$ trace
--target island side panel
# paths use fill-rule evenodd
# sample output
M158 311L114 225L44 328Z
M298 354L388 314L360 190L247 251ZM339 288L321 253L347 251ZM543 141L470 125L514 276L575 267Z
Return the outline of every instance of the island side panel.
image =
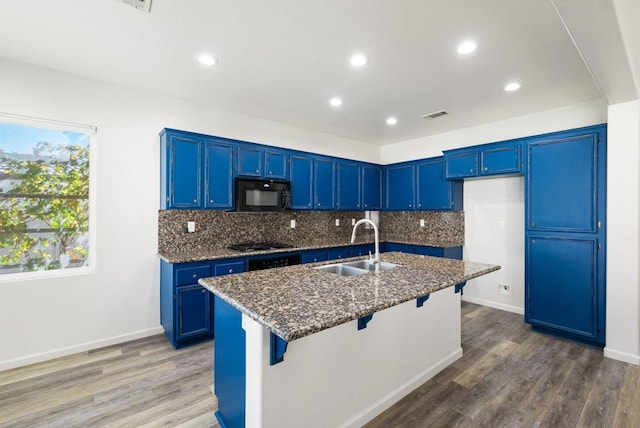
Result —
M272 366L269 363L269 330L243 315L243 327L247 333L246 362L248 375L246 381L246 403L247 427L327 427L360 427L462 356L460 297L452 287L435 292L419 309L414 300L375 313L366 328L358 331L356 320L334 327L289 343L283 362Z

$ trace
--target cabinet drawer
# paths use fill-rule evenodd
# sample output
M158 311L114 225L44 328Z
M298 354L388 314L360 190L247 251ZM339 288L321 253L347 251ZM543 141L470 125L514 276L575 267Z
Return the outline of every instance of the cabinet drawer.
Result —
M328 250L327 253L328 260L332 260L346 258L350 257L351 253L350 248L338 248L336 249Z
M224 263L218 264L214 266L214 276L220 276L224 275L241 273L246 271L246 262L232 262L230 263Z
M321 251L323 252L313 252L303 253L301 256L301 264L318 262L327 260L328 255L326 251Z
M211 270L209 264L205 265L195 266L180 268L176 268L176 284L177 286L197 283L200 278L208 277L211 276Z

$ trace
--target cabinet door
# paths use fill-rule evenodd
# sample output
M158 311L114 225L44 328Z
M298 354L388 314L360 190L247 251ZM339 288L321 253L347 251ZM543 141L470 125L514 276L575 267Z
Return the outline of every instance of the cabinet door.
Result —
M180 137L172 136L169 142L170 159L169 164L169 208L202 208L202 183L201 179L202 173L202 141L190 139Z
M291 155L291 179L292 201L291 205L293 209L312 209L313 199L313 158L299 155Z
M420 162L416 165L417 175L417 208L420 210L450 210L455 208L454 203L456 199L456 191L461 191L461 186L455 181L446 180L444 172L445 167L444 162L444 158L441 157Z
M233 274L241 273L246 271L246 261L237 261L235 262L230 262L218 263L213 266L214 272L214 276L219 276Z
M302 264L319 262L328 260L328 255L327 251L308 251L310 252L305 252L301 254L301 262Z
M512 145L483 150L481 152L481 163L480 174L482 175L516 173L521 172L521 145L516 143Z
M414 199L415 197L415 169L414 165L402 165L398 166L391 166L387 168L385 172L386 180L385 186L386 194L385 203L386 209L395 210L413 210L415 205Z
M382 168L378 166L367 165L363 165L362 170L362 174L363 178L362 183L362 207L366 210L380 210L382 206L381 188L382 184Z
M347 258L351 256L351 249L348 247L341 247L343 248L339 248L329 249L327 252L327 259L330 260L334 260L338 259Z
M598 213L598 176L598 146L596 133L573 137L535 142L528 145L528 167L526 193L527 201L527 226L529 230L563 231L597 233Z
M314 207L317 209L335 209L335 162L330 160L320 159L315 159L315 174L314 178L315 188L315 203Z
M195 284L177 288L176 293L177 297L178 325L178 329L177 340L181 340L213 333L212 323L213 315L212 295L208 291L198 284Z
M596 287L597 271L597 237L570 237L554 235L547 236L529 235L527 239L526 258L525 321L539 327L550 329L604 344L604 329L599 325L602 321L598 315L598 300L603 298Z
M268 150L265 150L265 175L267 178L282 179L286 179L289 177L288 172L288 155L284 152Z
M220 208L229 209L233 208L233 182L234 178L233 169L233 145L226 143L211 141L206 141L206 165L205 188L205 207L210 208Z
M348 162L339 162L337 166L337 208L343 210L355 210L360 209L361 189L361 169L360 164Z
M258 148L246 146L238 146L238 175L247 176L257 176L259 177L263 175L263 163L264 151Z
M471 151L469 152L463 152L445 156L446 170L446 179L452 179L476 176L478 172L477 163L477 151Z

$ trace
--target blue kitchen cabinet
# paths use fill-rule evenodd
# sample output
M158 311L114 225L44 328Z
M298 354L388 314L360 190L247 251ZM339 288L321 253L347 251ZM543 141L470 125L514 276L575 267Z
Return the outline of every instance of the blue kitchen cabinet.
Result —
M533 137L525 140L527 156L525 191L525 321L540 329L598 346L605 345L605 305L606 283L605 271L606 249L605 214L606 190L606 125L585 128Z
M161 135L161 142L162 146L161 153L161 208L165 209L172 208L192 209L202 207L202 171L203 155L202 140L186 133L172 132L163 131Z
M318 251L313 249L312 251L306 251L301 253L301 262L302 264L319 262L328 260L328 254L326 250L322 250Z
M525 275L527 284L525 298L525 321L536 327L562 333L573 338L580 339L591 344L604 345L604 290L598 286L599 271L598 264L598 238L594 236L572 236L568 234L542 234L535 233L527 236Z
M265 178L280 179L288 179L289 175L288 171L289 155L284 151L268 149L264 150L265 168L264 174Z
M315 209L322 209L331 210L336 208L335 193L336 184L335 177L336 163L334 160L326 158L315 158L314 181Z
M292 200L291 205L292 209L313 209L314 179L314 157L302 155L294 154L291 157L291 186Z
M337 180L337 199L336 208L340 210L360 210L362 185L361 184L361 164L355 162L339 161L336 168Z
M381 252L402 252L414 254L425 255L436 257L452 258L453 259L462 260L462 246L446 247L436 247L413 244L409 244L393 242L386 242L381 248Z
M445 177L450 180L508 174L509 175L522 173L523 164L522 151L522 140L510 140L502 142L481 145L452 150L444 151L445 167Z
M234 258L211 262L169 263L161 261L161 277L160 298L161 323L165 331L165 335L175 349L183 347L213 338L214 334L214 305L213 294L198 284L199 279L208 277L246 272L246 258Z
M375 245L373 244L358 244L360 245L351 246L350 249L350 256L352 257L369 255L370 253L373 254L375 250ZM380 244L380 250L382 253L382 244Z
M478 171L478 153L474 150L458 152L449 155L445 151L446 177L448 179L457 179L476 176Z
M384 169L385 181L385 209L390 210L413 210L415 206L415 165L412 163L403 163L389 166Z
M488 175L507 174L520 173L522 168L522 146L518 140L517 142L496 145L480 150L480 175Z
M363 164L362 169L362 203L361 205L364 210L380 210L382 207L382 167L378 165L367 164Z
M417 210L461 210L463 189L461 181L453 181L445 179L445 163L443 157L435 157L416 162L417 184Z
M351 257L351 248L347 246L348 247L340 247L329 249L327 251L327 260L333 260L347 258Z
M261 149L255 146L238 145L238 165L237 174L241 176L252 176L259 177L263 176L263 167L264 150Z
M216 140L207 140L205 144L206 149L205 174L205 208L233 209L233 184L234 146L229 143Z

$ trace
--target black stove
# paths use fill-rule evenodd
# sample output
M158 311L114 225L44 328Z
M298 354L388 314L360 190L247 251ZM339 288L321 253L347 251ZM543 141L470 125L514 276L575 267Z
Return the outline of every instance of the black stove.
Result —
M236 251L248 252L255 251L260 251L276 249L280 249L293 248L292 245L274 242L257 242L252 243L233 244L226 248Z

